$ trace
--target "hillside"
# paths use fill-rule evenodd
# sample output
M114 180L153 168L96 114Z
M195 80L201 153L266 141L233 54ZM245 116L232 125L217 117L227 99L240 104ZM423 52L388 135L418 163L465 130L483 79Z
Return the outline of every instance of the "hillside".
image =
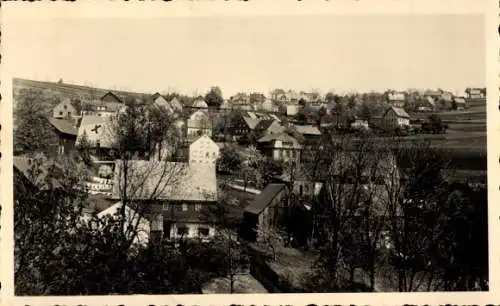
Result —
M121 99L125 99L125 97L130 96L137 98L152 94L153 93L143 93L109 89L103 88L98 88L86 86L71 84L39 81L17 78L13 78L13 88L14 98L21 88L26 88L39 89L59 97L60 99L71 98L78 98L82 100L87 100L98 99L108 92L111 91Z

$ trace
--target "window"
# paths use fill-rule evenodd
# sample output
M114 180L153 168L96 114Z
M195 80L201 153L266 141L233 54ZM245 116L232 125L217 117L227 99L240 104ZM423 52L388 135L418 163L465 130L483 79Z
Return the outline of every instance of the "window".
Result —
M166 203L164 203L163 206L163 210L165 211L169 211L170 209L170 204Z
M61 112L60 110L59 115L62 116L63 114L62 110Z
M299 185L299 193L302 197L303 193L303 186L301 185Z
M68 117L71 117L71 112L68 112Z
M209 228L201 227L199 227L198 230L198 236L202 237L206 237L209 236Z
M182 211L188 211L188 205L186 204L182 204Z
M206 152L205 155L206 158L209 158L209 152Z
M185 226L181 226L177 228L177 235L180 236L184 236L188 235L189 231L189 228Z
M195 204L195 211L200 211L201 209L201 204Z
M67 109L67 105L62 106L64 107L64 111L65 110Z

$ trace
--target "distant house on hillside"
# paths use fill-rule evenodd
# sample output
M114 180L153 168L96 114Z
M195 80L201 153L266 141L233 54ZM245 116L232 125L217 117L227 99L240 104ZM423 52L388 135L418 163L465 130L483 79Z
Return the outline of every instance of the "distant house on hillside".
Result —
M470 88L467 90L468 98L468 99L472 100L479 99L485 99L486 97L486 88Z
M404 92L389 92L387 95L387 101L390 105L395 107L402 108L405 106L406 100L406 96Z
M466 101L464 97L454 97L453 101L453 105L455 110L464 110L466 107Z
M186 132L186 136L201 135L206 135L212 138L212 122L210 116L208 112L202 109L192 111L187 117Z
M299 108L299 106L294 104L289 104L284 107L286 107L285 112L287 116L293 116L297 115Z
M105 103L110 103L108 102L115 103L123 103L123 101L116 95L113 92L109 91L101 97L100 101L104 102Z
M127 107L122 103L112 102L105 102L97 100L92 100L90 101L84 101L82 104L82 116L90 116L109 117L113 116L117 114L121 111Z
M259 108L262 110L270 112L277 112L278 110L278 108L271 99L265 99L265 101L261 104Z
M443 101L448 105L450 105L452 102L454 97L453 93L446 91L444 92L443 92L440 98Z
M270 183L253 200L249 205L245 207L244 212L241 233L244 238L249 241L262 241L262 233L266 232L269 229L274 228L283 223L283 219L287 210L286 201L287 189L285 183Z
M145 216L151 223L151 231L150 236L155 239L199 238L204 239L209 239L215 235L215 228L213 220L207 220L205 212L218 200L215 166L202 164L190 165L186 163L144 161L140 160L128 161L129 169L127 179L127 186L122 185L124 181L123 164L120 160L116 162L114 179L113 198L120 201L123 189L127 190L128 198L149 208Z
M56 105L53 110L53 118L60 119L71 119L80 115L80 110L74 105L73 104L70 99L65 99L65 100Z
M417 110L420 111L424 112L427 111L431 111L435 109L435 99L431 96L424 96L417 104Z
M393 129L410 126L410 117L403 108L391 107L383 114L383 124L386 129Z
M193 108L200 109L208 109L208 104L202 99L198 99L194 101L191 107Z

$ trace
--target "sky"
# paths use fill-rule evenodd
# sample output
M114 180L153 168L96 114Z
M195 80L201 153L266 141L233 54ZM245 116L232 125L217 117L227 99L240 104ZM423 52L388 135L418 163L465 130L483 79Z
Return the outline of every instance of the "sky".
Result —
M14 29L1 39L7 43L7 51L3 57L10 66L13 76L44 81L58 81L61 77L65 82L141 92L174 91L190 94L196 93L203 94L212 86L219 85L225 97L241 92L268 92L274 88L305 90L319 89L323 93L332 90L338 92L417 88L441 88L457 92L469 87L486 87L484 17L480 15L430 15L312 15L216 17L205 16L146 19L75 19L27 20L10 25Z

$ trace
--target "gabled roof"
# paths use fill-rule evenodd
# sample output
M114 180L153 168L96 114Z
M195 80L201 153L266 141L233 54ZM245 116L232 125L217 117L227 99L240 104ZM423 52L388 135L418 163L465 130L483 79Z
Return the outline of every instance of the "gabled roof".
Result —
M195 101L194 102L192 106L194 108L208 108L208 104L203 100L201 99L199 99Z
M107 92L107 93L102 96L100 100L102 100L106 97L109 96L113 97L116 101L121 102L123 101L117 96L117 95L110 91Z
M77 129L73 126L72 122L66 119L62 119L50 118L48 119L52 126L57 129L60 133L62 133L75 136L77 135Z
M267 185L263 191L255 197L249 205L245 207L244 212L255 214L257 215L261 213L264 209L270 205L272 201L279 193L283 191L286 187L284 183L272 183Z
M260 120L258 124L256 125L255 130L263 132L266 134L271 133L280 133L284 131L285 129L277 120L273 119L266 119L264 120Z
M404 118L410 118L410 117L407 112L403 109L398 107L391 107L386 111L384 115L391 110L393 110L395 112L396 116Z
M300 146L298 140L291 136L286 133L282 132L282 133L275 134L271 133L264 136L257 141L260 143L264 143L279 140L283 142L291 142L295 145L293 146L299 148Z
M156 199L160 200L183 201L213 201L217 200L217 187L215 166L208 164L200 164L192 165L185 163L158 161L133 160L128 162L128 178L127 191L129 199L143 200ZM113 191L113 198L118 199L122 190L123 176L123 163L120 159L116 161Z
M392 92L394 93L389 93L388 96L389 101L404 101L405 99L405 93L401 92Z
M244 121L247 125L250 128L248 129L254 130L256 126L257 126L260 121L259 119L255 118L256 119L245 116L242 116L242 117Z
M305 135L317 135L317 136L321 135L321 134L320 130L316 127L311 125L295 125L294 127L296 131L300 134Z
M15 156L13 159L13 164L14 168L24 175L26 179L30 181L34 186L37 186L42 189L61 188L62 186L57 179L52 176L49 181L47 180L49 173L49 167L56 165L52 163L44 164L39 165L38 169L39 173L32 172L32 168L35 161L33 158L29 158L25 157ZM36 177L33 177L36 173Z
M78 130L78 134L76 143L79 144L83 136L86 135L88 141L94 146L98 140L100 145L100 146L104 148L112 148L114 145L114 141L112 123L111 118L107 117L95 116L83 116L80 126Z

